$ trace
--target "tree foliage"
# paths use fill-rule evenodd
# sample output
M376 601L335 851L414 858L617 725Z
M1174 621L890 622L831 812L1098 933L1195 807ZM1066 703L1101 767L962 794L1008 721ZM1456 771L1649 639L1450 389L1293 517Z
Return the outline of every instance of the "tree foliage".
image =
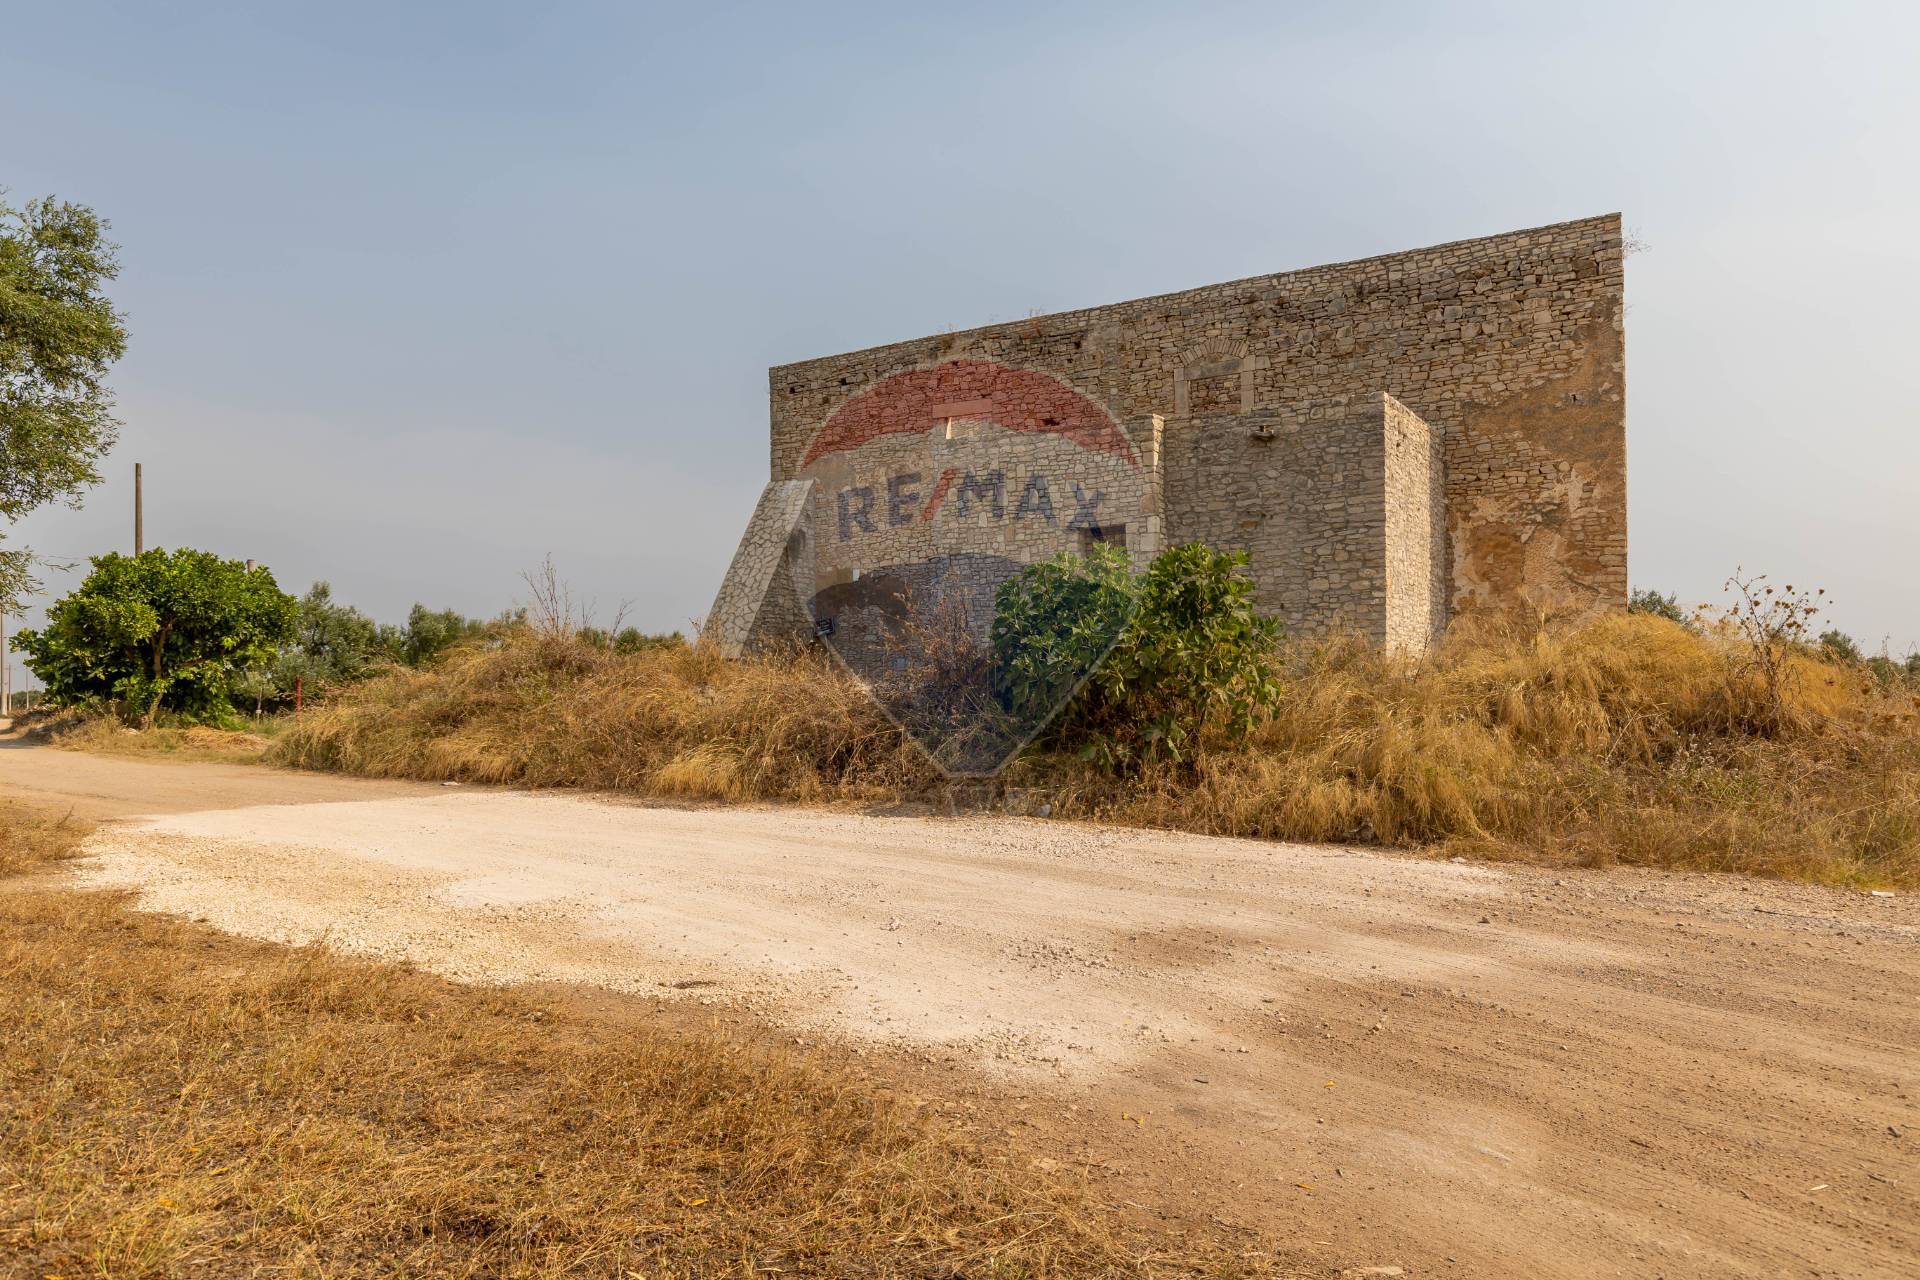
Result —
M122 319L102 290L119 273L115 246L105 238L106 224L89 208L48 197L15 208L0 200L0 514L9 524L48 502L71 501L99 479L97 464L116 439L117 425L104 379L109 366L124 353L126 337ZM32 582L26 550L0 548L0 609L13 609Z
M456 644L484 635L490 631L520 621L520 614L505 614L492 622L465 616L452 609L433 611L416 602L410 611L405 629L400 635L397 661L415 668L429 664Z
M150 724L162 708L190 720L218 722L229 717L235 684L246 672L272 662L279 648L293 639L299 604L279 589L270 572L200 551L154 549L136 557L113 553L92 558L92 571L77 590L50 608L44 628L19 633L12 646L25 653L53 702L70 705L114 705Z
M335 602L330 584L319 580L300 598L294 633L269 666L252 671L236 690L240 703L253 712L294 703L296 687L308 698L321 697L396 665L427 666L454 645L491 632L514 621L510 614L490 623L449 610L434 611L416 602L405 626L379 623L354 607Z
M1246 555L1192 543L1165 551L1136 579L1118 549L1096 546L1087 558L1068 555L1030 567L1001 587L994 632L995 663L1004 699L1037 699L1043 707L1086 675L1086 681L1052 731L1057 742L1079 744L1084 755L1113 766L1164 755L1176 761L1189 757L1196 736L1208 730L1242 733L1281 696L1273 661L1279 626L1255 607L1253 582L1245 573ZM1125 619L1116 641L1100 656L1117 618Z
M1135 612L1140 587L1124 550L1103 542L1094 545L1084 557L1064 552L1049 561L1035 563L999 586L990 638L994 656L993 675L996 693L1018 722L1029 725L1045 721L1086 681L1111 650Z
M330 583L319 581L300 600L292 643L283 650L275 665L276 684L290 692L297 676L311 689L354 682L392 661L401 640L395 628L382 626L353 607L334 603Z

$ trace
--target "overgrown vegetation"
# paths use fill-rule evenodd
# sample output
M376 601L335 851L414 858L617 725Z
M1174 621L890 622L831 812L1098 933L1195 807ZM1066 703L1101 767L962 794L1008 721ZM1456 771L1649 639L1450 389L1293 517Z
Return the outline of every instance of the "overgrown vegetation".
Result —
M1423 663L1402 663L1358 645L1297 646L1282 655L1284 694L1272 716L1241 741L1212 741L1187 778L1149 772L1124 782L1106 776L1053 777L1067 811L1200 831L1279 838L1425 845L1501 858L1739 871L1840 883L1920 884L1920 736L1912 691L1887 692L1856 672L1802 653L1790 657L1776 698L1725 635L1697 635L1663 618L1616 615L1562 625L1488 622Z
M1227 624L1234 661L1208 669L1246 696L1200 696L1178 753L1084 751L1126 703L1076 706L1006 774L1008 792L1048 798L1056 814L1229 835L1429 847L1499 858L1738 871L1842 883L1920 886L1920 686L1832 658L1819 646L1782 631L1761 584L1759 614L1684 625L1650 613L1462 618L1439 651L1417 662L1348 642L1279 644L1249 660L1251 621ZM935 795L940 780L842 670L815 656L728 663L697 647L621 655L551 632L519 634L496 648L455 651L439 669L375 678L292 728L271 750L287 763L388 776L615 788L662 796L868 802ZM1150 743L1158 696L1134 704L1133 741ZM1213 597L1232 613L1246 601L1229 589ZM1190 653L1194 637L1175 626L1174 653ZM1197 578L1221 587L1214 564Z
M1222 552L1194 542L1171 549L1135 577L1123 549L1098 544L1084 557L1067 554L1027 568L999 588L992 634L995 678L1014 712L1042 718L1078 687L1078 692L1051 728L1046 744L1072 750L1110 769L1161 759L1183 761L1196 738L1214 729L1243 734L1280 694L1272 672L1278 624L1257 612L1245 552Z
M393 666L426 667L456 644L491 641L526 621L523 610L485 621L415 603L404 627L378 623L356 609L334 601L329 583L317 582L297 601L280 590L269 570L184 548L94 557L92 572L76 590L51 606L45 627L16 634L12 642L44 685L47 707L139 724L144 730L202 727L237 729L241 715L256 721L306 700L321 699ZM624 653L682 641L625 628L614 633L579 630L582 642ZM68 719L57 726L71 740L77 727Z
M701 646L667 646L626 655L557 631L526 627L511 633L500 645L457 649L433 669L390 671L313 710L279 737L272 756L285 763L379 776L617 789L705 799L884 800L930 787L937 776L851 678L819 654L734 663Z
M118 717L68 709L37 714L23 726L32 741L97 754L145 756L187 761L225 763L260 763L274 736L285 727L285 718L268 717L240 729L185 723L162 723L146 730L126 726Z
M486 639L517 623L518 615L506 614L490 622L464 616L453 610L434 611L419 603L414 604L403 627L377 622L354 607L335 602L329 582L316 582L300 600L292 637L267 662L250 669L235 689L234 704L258 717L265 712L290 708L298 697L320 699L393 666L423 667L432 663L454 645Z

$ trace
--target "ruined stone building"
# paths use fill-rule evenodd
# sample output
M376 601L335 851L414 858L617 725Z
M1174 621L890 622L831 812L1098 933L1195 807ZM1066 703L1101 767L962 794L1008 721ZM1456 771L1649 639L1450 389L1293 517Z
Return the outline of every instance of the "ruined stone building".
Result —
M1622 239L1617 214L934 336L771 369L771 477L707 624L728 651L831 631L840 612L875 606L876 581L909 593L944 575L973 575L983 586L1063 546L1120 543L1141 563L1162 548L1193 540L1247 552L1260 603L1298 637L1346 630L1407 651L1427 647L1461 611L1520 595L1620 606L1627 597Z

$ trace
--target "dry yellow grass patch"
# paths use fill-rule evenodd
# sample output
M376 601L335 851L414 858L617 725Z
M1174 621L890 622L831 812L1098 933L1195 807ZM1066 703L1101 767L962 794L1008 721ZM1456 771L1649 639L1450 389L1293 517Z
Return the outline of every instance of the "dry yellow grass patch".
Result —
M1243 739L1204 738L1193 760L1120 777L1081 763L1069 742L1027 753L1008 781L1049 794L1058 814L1229 835L1437 847L1498 858L1728 870L1852 884L1920 886L1920 723L1912 690L1880 688L1861 668L1792 656L1782 705L1772 705L1731 636L1701 635L1654 616L1612 615L1552 626L1535 619L1463 626L1436 655L1414 663L1351 644L1293 645L1278 654L1287 693L1274 717ZM303 719L273 747L283 762L385 776L600 787L691 798L868 802L930 793L939 780L845 674L823 659L728 663L695 648L619 656L563 639L520 636L501 647L457 654L438 669L381 677Z
M1782 728L1762 733L1761 691L1731 663L1723 641L1654 617L1616 615L1561 631L1498 630L1457 640L1425 662L1402 662L1358 646L1300 647L1285 655L1288 694L1275 716L1242 743L1210 742L1188 769L1158 771L1127 786L1070 771L1061 779L1063 808L1115 820L1240 836L1432 846L1514 860L1614 863L1754 873L1836 883L1920 885L1920 733L1911 692L1882 689L1860 670L1795 657Z
M188 761L231 763L257 763L263 759L279 722L268 722L258 732L199 726L157 726L147 730L127 726L115 716L64 711L43 718L38 716L24 730L58 747L101 754L151 756Z
M851 679L823 657L744 663L726 662L703 648L675 647L623 656L570 639L524 633L500 647L467 650L426 671L398 670L355 687L291 725L273 753L283 763L376 776L630 790L668 796L825 802L885 800L930 785L936 776Z
M11 801L0 800L0 878L17 875L71 856L88 831L87 825L75 819Z
M600 1019L556 1002L461 986L396 967L242 941L125 909L112 895L0 883L0 1274L38 1277L411 1276L1135 1276L1260 1274L1260 1262L1209 1251L1208 1242L1152 1241L1119 1226L1072 1175L1043 1173L1012 1145L983 1146L835 1070L714 1036L676 1032L645 1019ZM81 831L11 808L0 812L0 853L14 870L65 853Z

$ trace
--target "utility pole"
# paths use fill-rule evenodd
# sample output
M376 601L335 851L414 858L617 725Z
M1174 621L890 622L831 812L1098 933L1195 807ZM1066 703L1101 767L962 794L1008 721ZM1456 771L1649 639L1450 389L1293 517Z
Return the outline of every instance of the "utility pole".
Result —
M143 525L143 504L142 465L136 461L134 479L134 547L136 556L142 555L144 548Z
M11 659L7 649L7 616L4 610L0 610L0 718L11 717L12 711Z

